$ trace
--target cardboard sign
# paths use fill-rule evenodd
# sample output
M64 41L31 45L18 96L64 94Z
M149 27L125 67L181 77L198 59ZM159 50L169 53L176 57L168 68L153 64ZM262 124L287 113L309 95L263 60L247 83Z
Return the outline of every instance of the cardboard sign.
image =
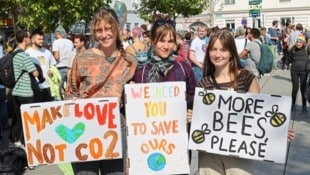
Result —
M119 106L117 97L109 98L80 99L75 101L62 101L30 104L22 105L21 110L24 133L25 143L29 166L30 165L66 163L64 162L88 161L106 159L117 159L122 158L121 130L120 119Z
M291 109L291 97L275 96L263 94L243 93L237 93L233 91L217 90L205 90L201 88L196 88L195 93L193 112L190 136L189 148L195 150L201 150L216 154L237 156L243 158L276 162L284 164L287 150L287 136L289 125Z
M129 175L156 175L179 174L189 174L189 165L187 143L188 137L186 125L186 108L185 92L186 90L184 82L169 82L167 83L130 84L125 86L125 91L127 100L126 107L126 119L128 130L128 138Z

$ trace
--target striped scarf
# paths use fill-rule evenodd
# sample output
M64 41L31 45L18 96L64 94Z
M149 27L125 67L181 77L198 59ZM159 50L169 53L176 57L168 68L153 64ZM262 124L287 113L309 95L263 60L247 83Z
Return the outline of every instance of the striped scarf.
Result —
M174 62L174 58L172 54L168 56L168 58L163 59L157 56L153 55L152 56L150 62L150 63L152 66L151 70L150 71L149 78L150 82L158 82L159 78L159 74L166 76L167 73L172 66L173 62Z

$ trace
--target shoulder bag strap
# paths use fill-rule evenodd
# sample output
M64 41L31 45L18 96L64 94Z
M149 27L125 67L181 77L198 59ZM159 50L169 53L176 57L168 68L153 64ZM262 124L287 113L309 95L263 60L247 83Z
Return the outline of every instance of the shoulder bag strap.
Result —
M101 83L94 87L93 92L92 90L92 94L96 93L101 87L105 85L107 81L110 77L119 63L120 61L123 57L123 53L121 53L121 55L117 58L115 63L112 67L111 69L110 67L109 73L106 77L104 81L101 82Z
M132 49L133 49L136 55L137 51L133 44L131 44Z

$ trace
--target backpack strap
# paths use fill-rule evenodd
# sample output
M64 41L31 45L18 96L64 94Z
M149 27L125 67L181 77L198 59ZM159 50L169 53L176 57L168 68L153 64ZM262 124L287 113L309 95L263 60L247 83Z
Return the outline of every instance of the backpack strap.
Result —
M17 49L15 50L11 53L9 54L12 54L12 58L11 56L12 60L18 53L20 53L24 51L21 49ZM23 70L21 74L19 76L15 82L14 86L12 87L16 86L15 85L20 79L25 72L28 72L24 70ZM13 65L14 67L14 64Z
M250 57L255 64L257 64L257 61L253 59L253 58L250 52L249 51ZM258 44L260 48L261 51L262 44L261 44L257 41L252 41ZM261 54L262 54L262 53L261 52Z

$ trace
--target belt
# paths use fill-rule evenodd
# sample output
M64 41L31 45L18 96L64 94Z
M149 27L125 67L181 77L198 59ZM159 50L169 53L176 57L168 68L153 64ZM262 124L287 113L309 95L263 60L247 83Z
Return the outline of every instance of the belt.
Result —
M57 69L67 69L69 67L57 67Z

